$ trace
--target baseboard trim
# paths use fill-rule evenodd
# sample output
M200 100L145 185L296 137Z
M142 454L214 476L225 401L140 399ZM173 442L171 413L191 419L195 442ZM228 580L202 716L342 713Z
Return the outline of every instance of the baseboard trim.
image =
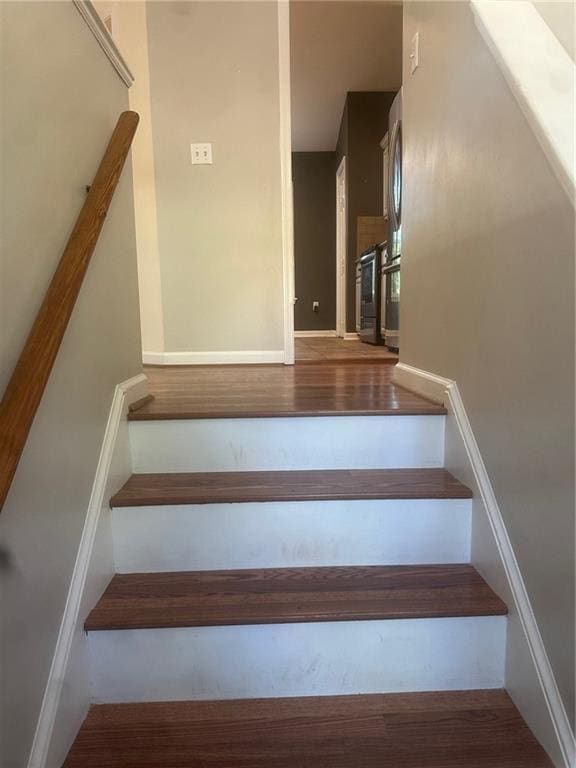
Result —
M75 630L77 624L90 561L101 511L104 501L104 495L119 427L125 406L148 395L148 380L144 374L140 374L117 385L113 397L96 470L85 521L50 670L28 762L28 768L44 768L47 758Z
M447 400L449 388L456 383L451 380L409 365L399 361L395 367L394 374L394 380L398 385L415 392L420 395L434 401L445 405Z
M467 454L487 515L525 636L566 768L574 767L576 755L576 743L531 604L523 578L485 465L468 418L467 413L456 382L403 363L398 363L394 372L395 382L426 397L444 403L453 415Z
M360 337L359 337L358 333L354 332L346 332L342 338L345 340L359 340Z
M234 364L273 364L285 362L285 354L283 350L250 350L246 351L227 351L181 352L143 352L143 364L168 366L183 365L211 365Z
M310 330L306 331L294 331L294 338L321 338L336 337L337 333L336 330Z

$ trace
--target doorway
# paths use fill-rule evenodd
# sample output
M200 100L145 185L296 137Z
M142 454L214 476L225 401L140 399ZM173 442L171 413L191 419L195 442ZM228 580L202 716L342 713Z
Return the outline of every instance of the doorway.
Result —
M381 338L367 344L359 336L356 260L361 252L383 238L366 243L366 220L379 219L378 233L386 229L383 207L384 178L380 142L388 127L388 111L401 83L402 5L385 2L359 3L320 2L290 2L289 29L290 78L285 81L290 93L290 140L292 155L294 249L292 266L297 300L294 317L296 362L304 357L333 359L380 356Z

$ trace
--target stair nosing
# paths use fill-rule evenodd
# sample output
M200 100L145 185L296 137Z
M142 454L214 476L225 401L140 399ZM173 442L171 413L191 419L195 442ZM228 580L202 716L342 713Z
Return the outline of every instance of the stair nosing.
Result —
M233 419L264 419L287 418L324 418L328 417L387 416L447 416L447 410L444 406L432 404L413 408L346 409L333 410L327 409L307 410L303 409L286 411L280 410L265 410L267 409L239 411L216 410L212 411L176 411L148 412L144 410L130 411L127 418L131 422L205 420L216 419L220 420Z

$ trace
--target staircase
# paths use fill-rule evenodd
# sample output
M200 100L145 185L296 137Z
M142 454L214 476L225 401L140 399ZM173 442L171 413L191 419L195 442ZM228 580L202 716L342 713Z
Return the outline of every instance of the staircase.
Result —
M116 575L87 619L94 700L98 702L91 710L66 760L65 768L163 768L270 768L372 768L475 767L538 768L552 765L504 691L507 607L470 564L471 492L444 469L444 408L396 389L389 408L344 409L312 418L297 411L199 411L197 404L176 408L153 402L130 414L130 436L135 473L111 500Z

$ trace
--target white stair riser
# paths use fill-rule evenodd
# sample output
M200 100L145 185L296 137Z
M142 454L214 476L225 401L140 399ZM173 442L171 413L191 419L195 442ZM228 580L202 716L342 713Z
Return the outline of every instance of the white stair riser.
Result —
M134 472L163 472L259 470L419 467L441 467L444 459L444 416L368 416L364 417L333 417L193 420L132 422L130 428Z
M91 632L89 637L93 694L96 701L105 702L271 697L486 688L498 688L504 685L506 617L474 617L465 618L423 619L254 626L133 630Z
M116 571L122 573L137 572L309 566L456 563L470 562L471 500L365 500L349 501L276 502L119 508L113 510L112 525Z

